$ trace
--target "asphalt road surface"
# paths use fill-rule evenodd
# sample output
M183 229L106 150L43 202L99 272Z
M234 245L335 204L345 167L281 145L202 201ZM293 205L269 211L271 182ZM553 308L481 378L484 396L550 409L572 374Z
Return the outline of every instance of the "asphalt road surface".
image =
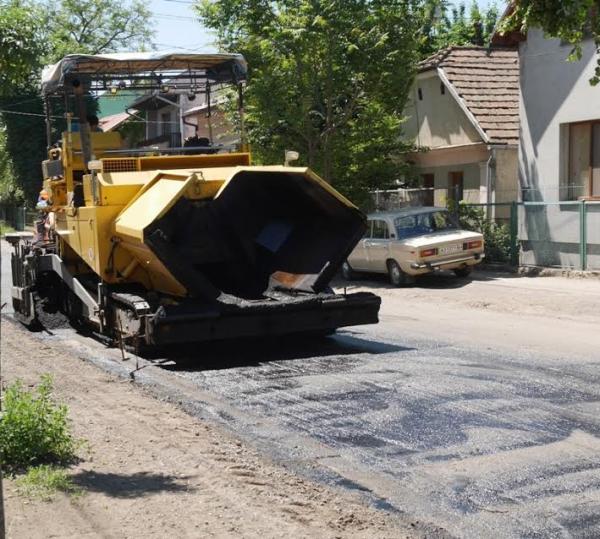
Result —
M336 336L320 340L280 340L215 347L200 346L189 355L151 363L140 360L134 378L161 397L178 401L189 412L222 423L275 460L300 473L340 487L360 491L369 503L407 518L425 537L524 538L600 537L600 308L600 281L553 278L531 279L480 273L469 283L447 275L429 279L412 289L392 289L382 280L365 281L352 285L376 290L384 299L380 324L343 330ZM119 353L66 329L40 339L60 339L86 359L106 369L128 376L137 359L121 362ZM6 301L9 288L7 245L2 243L2 302Z

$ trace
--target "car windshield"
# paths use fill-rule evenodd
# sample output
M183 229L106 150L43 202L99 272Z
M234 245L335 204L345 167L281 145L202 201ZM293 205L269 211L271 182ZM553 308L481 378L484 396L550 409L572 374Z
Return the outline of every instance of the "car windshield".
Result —
M440 231L457 229L458 227L452 215L447 211L437 211L435 212L427 212L397 217L394 221L398 239L405 239Z

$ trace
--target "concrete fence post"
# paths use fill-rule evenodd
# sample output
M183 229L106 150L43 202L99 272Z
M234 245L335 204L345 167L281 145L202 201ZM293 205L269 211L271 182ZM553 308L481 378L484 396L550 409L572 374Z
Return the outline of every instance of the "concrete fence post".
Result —
M519 266L519 251L518 228L518 202L512 201L510 209L510 264L513 266Z
M22 231L25 229L26 219L26 207L15 207L15 222L14 226L17 231Z
M583 272L587 269L587 208L585 200L581 200L579 208L580 226L580 243L579 247L580 263L580 268Z

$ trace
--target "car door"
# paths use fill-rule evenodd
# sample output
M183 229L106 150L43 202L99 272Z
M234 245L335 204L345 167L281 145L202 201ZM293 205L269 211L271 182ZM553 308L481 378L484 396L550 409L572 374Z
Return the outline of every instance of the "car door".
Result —
M366 242L366 247L368 262L368 270L374 272L383 272L387 271L386 264L388 258L389 248L389 231L387 221L379 219L373 219L371 238Z
M352 269L359 271L368 271L368 262L366 244L371 238L372 221L368 219L366 231L363 236L359 241L348 258L348 261Z

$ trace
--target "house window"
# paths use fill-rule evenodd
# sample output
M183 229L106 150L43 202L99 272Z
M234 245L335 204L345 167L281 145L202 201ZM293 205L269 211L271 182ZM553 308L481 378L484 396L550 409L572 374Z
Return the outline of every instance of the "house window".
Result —
M418 98L421 102L423 99L423 93L421 88L418 88Z
M574 200L582 196L600 196L600 121L569 124L569 128L567 194L568 200Z
M448 197L447 195L448 200L452 200L458 202L463 200L464 194L464 180L462 171L457 171L451 172L449 174Z
M173 130L171 128L171 113L162 113L161 116L161 134L164 135L169 135L171 134Z
M446 88L444 83L442 81L440 84L440 91L442 95L445 95L446 91Z
M422 200L423 206L434 206L434 174L430 173L422 174L421 176L424 189Z

